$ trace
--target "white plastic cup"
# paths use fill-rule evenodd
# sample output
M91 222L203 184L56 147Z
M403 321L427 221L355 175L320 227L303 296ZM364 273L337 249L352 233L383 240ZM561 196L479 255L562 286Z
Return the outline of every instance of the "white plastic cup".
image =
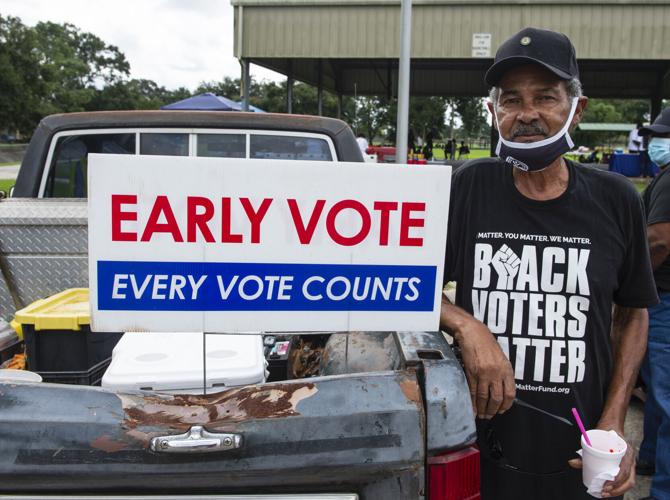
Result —
M614 432L607 431L596 429L586 431L592 446L587 445L583 436L581 438L583 469L582 467L583 483L588 489L596 476L604 472L609 471L618 467L627 449L627 442Z

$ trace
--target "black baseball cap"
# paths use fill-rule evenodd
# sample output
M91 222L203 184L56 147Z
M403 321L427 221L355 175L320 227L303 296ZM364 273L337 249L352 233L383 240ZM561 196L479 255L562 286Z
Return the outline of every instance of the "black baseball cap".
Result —
M579 77L579 73L575 49L568 37L561 33L529 27L523 29L504 42L496 52L494 63L486 73L485 80L489 86L497 86L504 73L514 67L527 64L538 64L544 67L562 79L567 80Z
M654 133L661 134L665 134L670 133L670 107L663 110L657 117L651 125L640 128L638 132L641 136L648 135Z

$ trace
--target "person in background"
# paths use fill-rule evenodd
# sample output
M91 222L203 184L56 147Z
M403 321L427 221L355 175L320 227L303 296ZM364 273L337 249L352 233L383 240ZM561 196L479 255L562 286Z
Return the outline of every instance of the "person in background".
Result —
M365 154L366 156L369 145L368 141L363 133L358 133L357 138L356 140L361 151L364 156Z
M640 134L648 140L648 152L651 160L661 168L661 172L649 185L642 195L647 218L647 234L654 277L660 300L659 304L649 309L649 322L648 345L641 371L642 376L647 388L644 417L644 437L640 447L637 466L638 474L653 475L650 498L661 499L670 498L670 167L670 107L663 110L651 126L640 128Z
M453 159L451 155L452 155L452 149L453 143L452 145L452 140L451 138L446 141L446 142L444 146L444 152L445 160Z
M457 142L455 138L452 138L451 141L451 154L450 159L452 159L452 160L456 158L457 146Z
M460 145L458 153L459 153L458 159L466 159L469 157L470 151L469 147L465 144L465 141L461 141L461 145Z
M426 136L426 140L423 149L423 153L426 160L431 160L433 156L433 134L431 130Z
M591 498L582 482L581 461L575 454L580 442L580 429L553 417L570 418L572 408L577 407L587 428L614 431L623 437L623 426L631 393L646 346L648 308L658 303L647 245L642 202L633 185L621 175L579 165L562 157L575 146L569 134L578 124L589 100L582 94L575 49L565 34L527 27L501 44L485 77L490 90L489 109L500 135L496 151L498 158L484 158L467 162L452 175L448 237L446 242L445 281L457 282L455 305L443 296L440 327L451 332L460 350L476 416L481 464L481 492L483 500L586 500ZM618 497L635 485L635 451L630 443L615 479L604 483L601 494L605 498Z
M630 131L628 139L628 149L629 153L635 154L639 153L643 146L642 137L640 134L640 130L642 127L642 123L638 122L635 128Z

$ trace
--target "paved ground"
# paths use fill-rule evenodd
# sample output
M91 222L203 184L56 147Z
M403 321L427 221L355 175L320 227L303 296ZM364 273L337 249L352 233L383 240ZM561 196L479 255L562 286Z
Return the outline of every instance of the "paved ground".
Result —
M15 179L18 173L19 168L20 164L17 164L5 166L0 167L0 179Z
M641 441L643 429L643 406L637 399L633 398L627 416L625 424L625 436L633 442L637 450ZM635 487L632 491L625 495L625 500L637 500L649 495L649 491L651 478L644 476L638 476Z

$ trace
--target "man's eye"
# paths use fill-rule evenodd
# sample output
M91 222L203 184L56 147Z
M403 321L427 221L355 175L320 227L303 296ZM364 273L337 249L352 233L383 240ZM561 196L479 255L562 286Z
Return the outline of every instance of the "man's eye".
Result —
M546 102L551 102L555 101L555 98L552 96L547 95L545 96L541 96L540 99L541 101Z
M503 105L507 105L505 106L511 105L515 105L519 103L520 101L519 99L515 98L509 98L503 100Z

